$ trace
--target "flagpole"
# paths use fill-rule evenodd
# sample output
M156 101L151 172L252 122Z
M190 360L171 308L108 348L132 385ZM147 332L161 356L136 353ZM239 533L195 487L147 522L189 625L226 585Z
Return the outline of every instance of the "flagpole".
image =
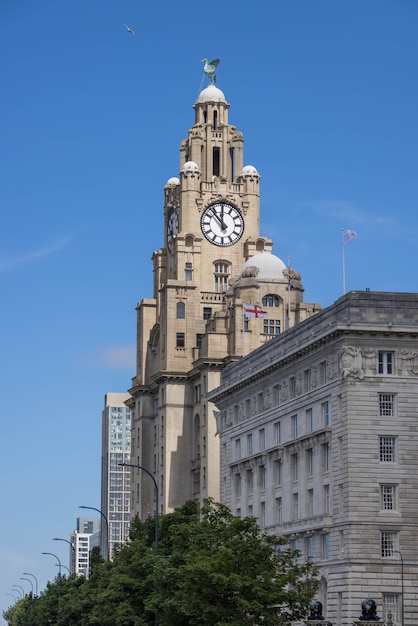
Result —
M345 267L345 254L344 235L344 229L342 229L342 270L343 290L343 294L347 293L346 292L346 286Z
M287 316L286 323L286 329L287 331L290 327L290 312L291 308L290 299L290 255L288 258L288 286L287 284L288 298Z

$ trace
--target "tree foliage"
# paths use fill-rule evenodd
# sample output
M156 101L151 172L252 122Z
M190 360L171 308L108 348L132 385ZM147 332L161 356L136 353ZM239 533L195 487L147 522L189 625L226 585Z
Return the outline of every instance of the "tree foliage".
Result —
M94 558L89 578L58 576L37 598L25 598L3 613L9 626L146 626L157 623L161 626L287 626L290 622L305 618L318 586L316 571L312 563L298 563L298 552L290 550L282 539L262 533L255 518L242 518L234 516L227 507L208 499L200 510L197 501L190 501L175 511L160 518L159 531L159 552L155 553L155 519L140 522L137 518L132 524L130 542L118 549L110 563Z

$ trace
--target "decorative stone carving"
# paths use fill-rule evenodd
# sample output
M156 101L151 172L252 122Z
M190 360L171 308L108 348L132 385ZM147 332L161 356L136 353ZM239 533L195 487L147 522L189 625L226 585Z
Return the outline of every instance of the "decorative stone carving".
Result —
M358 347L344 345L341 350L340 357L340 363L341 377L344 379L351 377L361 380L364 378L364 372L362 368L362 356L361 351Z

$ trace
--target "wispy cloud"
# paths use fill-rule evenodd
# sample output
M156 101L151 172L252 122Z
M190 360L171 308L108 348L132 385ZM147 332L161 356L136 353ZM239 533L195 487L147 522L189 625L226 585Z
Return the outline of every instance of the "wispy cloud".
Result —
M307 203L300 203L297 208L305 211L310 209L314 213L337 220L340 222L350 224L376 224L392 226L398 223L392 218L375 212L363 210L348 202L339 200L327 200L325 201L315 201Z
M81 355L79 359L80 364L89 368L106 368L119 369L133 371L135 367L136 353L135 345L129 345L125 346L113 346L105 347L95 353Z
M42 248L12 256L0 256L0 272L4 273L12 271L21 267L35 262L40 259L55 253L67 246L73 237L72 234L68 236L60 239Z

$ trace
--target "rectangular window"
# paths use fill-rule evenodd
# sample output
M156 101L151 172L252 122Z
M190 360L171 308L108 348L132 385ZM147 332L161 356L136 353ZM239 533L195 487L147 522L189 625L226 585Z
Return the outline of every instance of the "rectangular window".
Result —
M202 342L202 340L204 336L204 334L196 334L196 347L200 349Z
M304 390L305 392L309 392L311 389L311 371L312 370L308 369L304 371Z
M313 475L313 448L308 448L306 451L306 468L308 477L312 477Z
M306 538L306 557L307 561L311 561L313 558L313 537L311 536Z
M314 494L313 489L309 489L308 492L308 515L309 517L313 517L314 515Z
M399 624L401 622L400 607L401 603L399 594L387 593L383 593L383 619L385 623Z
M379 351L378 356L378 373L381 374L389 374L389 375L393 374L394 369L393 365L394 365L394 352L387 352Z
M312 408L306 410L306 422L307 432L311 433L314 429L313 420L313 412Z
M381 485L381 510L396 510L396 485L390 484Z
M261 527L264 528L265 528L266 524L266 508L265 503L263 500L260 504L260 509Z
M294 493L293 496L293 518L295 521L299 519L298 497L298 493Z
M397 545L398 535L396 532L382 531L381 534L381 556L385 558L394 556L397 549Z
M395 394L379 394L379 416L395 416Z
M324 472L328 472L329 470L329 444L324 444L322 445L323 463L323 468Z
M259 449L260 451L264 451L265 449L265 430L264 428L259 430Z
M298 455L294 453L291 457L292 476L293 480L293 481L297 481L299 477L298 475L299 463Z
M184 348L185 346L185 333L176 333L176 347L179 348Z
M192 263L190 262L186 262L185 265L185 281L192 281Z
M273 388L273 400L274 406L279 406L280 402L280 385L275 385Z
M235 442L235 460L240 460L241 458L241 440L239 439L238 438Z
M253 516L253 505L249 505L248 508L248 516L251 517Z
M325 402L321 404L322 416L322 421L324 426L328 426L329 424L329 404L327 400L326 402Z
M235 474L235 495L237 498L241 496L241 475L239 474Z
M328 559L329 557L329 534L327 533L322 535L322 558L324 559Z
M326 515L330 514L330 489L329 485L324 485L324 512Z
M212 308L210 307L204 307L203 310L203 319L206 320L210 319L212 316Z
M246 473L246 479L247 493L249 494L253 493L253 474L252 470L247 470Z
M293 438L297 438L298 436L298 417L297 415L293 415L291 418L292 434Z
M396 462L396 448L395 450L396 441L395 437L389 436L382 436L379 438L380 442L380 462Z
M281 442L281 424L280 422L276 422L274 425L274 439L276 444L280 444Z
M282 499L281 497L277 497L275 503L276 501L276 522L279 524L283 523L282 522Z
M250 435L247 435L247 453L248 455L252 455L253 453L253 439L252 434L248 434Z
M327 363L328 362L324 361L319 364L319 384L322 385L326 384L328 382L327 377Z
M293 399L296 397L296 379L295 377L291 377L289 381L289 384L290 398Z
M259 413L263 411L264 407L264 401L263 394L262 392L257 394L257 410Z
M274 461L274 476L275 484L277 485L281 485L282 483L282 462L280 461Z
M280 334L280 320L269 319L263 318L263 334L272 335L276 335Z
M266 486L266 471L265 466L260 466L259 469L259 488L262 490L264 490Z

